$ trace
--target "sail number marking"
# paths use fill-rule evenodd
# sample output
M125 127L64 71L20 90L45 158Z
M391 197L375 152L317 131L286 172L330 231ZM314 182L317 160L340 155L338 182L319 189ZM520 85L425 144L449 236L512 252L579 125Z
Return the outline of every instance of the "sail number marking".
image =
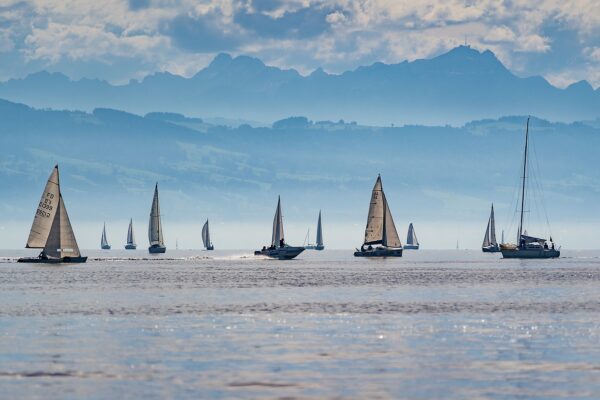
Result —
M49 218L51 214L50 213L53 209L52 201L54 198L54 194L50 193L46 193L45 199L44 197L42 202L41 200L38 207L38 208L36 212L36 215L41 216L39 217Z

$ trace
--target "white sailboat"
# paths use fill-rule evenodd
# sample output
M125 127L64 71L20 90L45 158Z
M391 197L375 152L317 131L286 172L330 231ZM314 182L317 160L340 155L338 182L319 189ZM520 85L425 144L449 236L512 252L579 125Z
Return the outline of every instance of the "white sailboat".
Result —
M103 229L101 237L101 249L106 250L110 250L111 248L107 240L105 222L103 228Z
M149 222L149 228L148 232L150 248L148 249L150 253L166 253L166 248L164 244L162 229L159 201L158 188L156 183L154 194L151 210Z
M491 253L500 252L500 247L498 243L497 243L495 227L495 222L494 207L492 203L491 211L487 226L482 245L482 251L487 253Z
M260 250L255 251L254 255L260 255L283 260L293 259L305 250L305 247L295 246L291 246L286 243L284 238L283 221L280 196L279 196L273 223L272 238L271 245L268 247L265 246Z
M354 256L361 257L402 257L402 247L382 185L381 177L379 175L373 188L365 234L364 242L360 250L355 251ZM382 245L374 248L373 245Z
M528 168L529 168L528 160L529 140L529 119L528 117L526 127L524 157L522 173L520 220L517 235L517 244L504 244L500 246L503 258L536 259L555 258L560 257L560 250L555 249L555 245L550 236L551 247L546 239L530 236L524 226L524 218L527 189Z
M308 231L306 241L307 245L303 247L305 247L305 249L315 250L319 250L319 251L324 249L322 230L321 211L319 211L318 221L317 224L317 228L316 243L314 244L310 244L309 239L310 234L310 230Z
M128 228L127 241L125 247L126 250L134 250L138 247L135 240L132 222L132 219L130 219L129 227Z
M214 250L214 247L210 239L209 224L208 219L207 219L202 229L202 238L203 244L206 250Z
M25 248L39 248L43 249L37 258L20 258L17 262L30 263L83 263L87 261L87 257L82 257L69 219L60 188L59 170L57 164L48 179L36 212L27 243Z
M410 223L409 226L407 235L407 239L406 243L403 247L404 250L418 250L420 245L414 228L412 223Z

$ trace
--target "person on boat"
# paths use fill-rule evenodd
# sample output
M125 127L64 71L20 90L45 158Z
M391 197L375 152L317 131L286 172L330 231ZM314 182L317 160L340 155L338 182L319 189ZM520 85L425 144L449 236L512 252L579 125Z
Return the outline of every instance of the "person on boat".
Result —
M520 243L520 248L523 248L521 249L525 248L525 239L521 238Z
M39 255L38 258L40 259L47 260L48 258L48 257L45 252L45 250L42 250Z
M544 249L548 250L549 248L548 243L546 242L544 242Z
M554 250L555 250L555 246L554 242L551 242L551 249Z
M282 247L282 249L285 245L284 238L281 238L280 241L280 247Z
M374 249L373 248L372 245L369 245L367 249L368 250L370 251Z
M263 246L262 250L263 252L266 251L266 246Z
M364 252L365 251L364 244L362 244L361 247L361 252Z

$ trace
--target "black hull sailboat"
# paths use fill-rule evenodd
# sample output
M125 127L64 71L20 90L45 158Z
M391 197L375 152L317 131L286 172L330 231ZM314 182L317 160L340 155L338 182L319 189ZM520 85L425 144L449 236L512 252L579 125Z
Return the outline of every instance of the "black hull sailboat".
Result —
M551 245L548 245L548 240L528 235L524 225L524 216L526 199L528 170L529 132L529 117L526 124L525 143L523 167L522 174L520 219L518 230L518 244L502 244L500 247L504 259L547 259L560 257L560 250L556 249L551 237L550 238Z
M372 195L369 210L364 242L362 246L354 252L354 256L359 257L401 257L403 249L399 238L385 194L382 187L381 178L379 174L372 191Z
M156 182L155 188L151 210L149 222L149 228L148 233L150 246L149 246L148 250L150 254L161 254L166 252L166 248L164 244L162 229L160 210L159 201L158 186Z
M261 250L254 251L254 255L259 256L264 256L275 259L282 260L290 260L296 257L306 249L300 246L291 246L285 243L283 225L283 221L280 197L279 196L273 223L272 240L271 245L268 247L264 246Z
M20 258L17 262L24 263L47 264L74 263L83 263L87 262L87 257L81 256L60 189L60 182L58 164L53 170L47 182L36 212L27 243L25 248L39 248L43 249L38 257Z

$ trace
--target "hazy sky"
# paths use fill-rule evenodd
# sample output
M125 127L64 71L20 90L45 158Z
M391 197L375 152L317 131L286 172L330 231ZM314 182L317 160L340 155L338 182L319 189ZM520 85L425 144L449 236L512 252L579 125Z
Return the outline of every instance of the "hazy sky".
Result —
M63 72L73 78L85 77L106 79L118 83L140 78L152 72L163 71L189 76L201 69L219 52L257 56L269 64L295 68L305 74L320 66L331 72L339 72L377 61L391 63L437 55L467 40L475 48L493 50L510 69L521 75L542 75L559 87L585 78L595 87L600 86L600 2L596 0L491 0L469 1L447 0L333 0L329 1L233 0L210 1L174 0L104 0L100 1L70 0L0 0L0 80L18 77L43 69Z

